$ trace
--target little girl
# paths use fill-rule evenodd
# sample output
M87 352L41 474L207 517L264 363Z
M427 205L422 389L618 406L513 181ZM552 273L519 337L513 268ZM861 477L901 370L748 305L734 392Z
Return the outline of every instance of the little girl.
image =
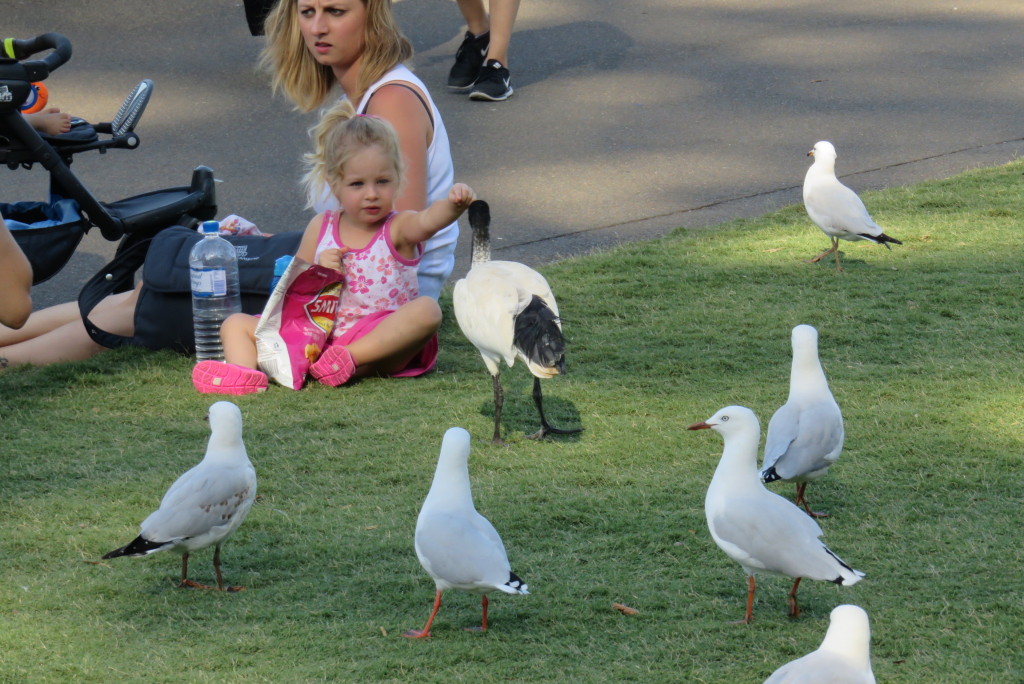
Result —
M342 206L341 212L327 211L316 216L306 228L296 256L303 260L343 272L345 279L334 329L320 358L310 366L310 374L324 385L339 386L352 378L373 375L408 377L424 374L433 368L437 357L437 332L441 323L441 311L435 299L419 295L416 270L422 251L421 243L456 220L476 197L469 186L456 182L445 199L434 202L423 211L394 212L393 207L402 185L403 167L397 136L390 123L374 116L355 115L346 99L327 112L313 131L316 152L306 155L308 170L305 179L307 187L327 184ZM202 393L245 394L266 390L268 376L258 369L255 336L257 317L235 313L220 328L226 361L201 361L193 369L193 384Z

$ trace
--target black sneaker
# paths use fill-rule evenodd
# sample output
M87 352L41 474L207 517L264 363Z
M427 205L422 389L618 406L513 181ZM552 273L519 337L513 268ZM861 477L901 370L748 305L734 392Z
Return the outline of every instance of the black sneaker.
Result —
M512 95L514 91L510 84L510 71L496 60L489 59L484 66L479 77L473 87L469 97L474 100L503 101Z
M489 32L485 33L478 37L467 31L463 42L457 51L455 58L455 62L450 71L448 79L448 87L453 89L462 90L467 89L475 83L482 69L489 44Z

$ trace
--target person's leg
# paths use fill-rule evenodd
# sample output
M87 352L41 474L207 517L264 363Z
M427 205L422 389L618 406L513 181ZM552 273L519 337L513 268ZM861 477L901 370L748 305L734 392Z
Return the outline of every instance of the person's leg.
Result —
M455 55L455 62L449 72L448 87L457 90L469 88L478 79L485 60L489 37L489 26L487 14L482 0L458 0L458 5L467 23L467 32Z
M478 77L470 89L469 99L495 102L507 100L514 92L508 66L508 54L512 31L519 5L519 0L491 0L489 4L489 40L483 64Z
M36 326L38 334L32 338L0 347L0 366L24 364L46 365L51 363L87 359L107 349L96 343L89 336L78 312L77 303L69 303L41 311L40 323L29 322L25 327ZM98 327L118 335L130 336L134 334L134 315L138 289L110 296L97 305L90 314L90 318ZM74 316L69 316L69 307L73 307Z
M258 321L257 317L240 313L229 316L221 325L220 335L224 351L225 361L207 360L200 361L193 367L192 376L193 385L201 393L235 395L242 395L266 391L268 387L268 376L258 368L255 334Z
M440 308L435 300L426 296L421 296L403 306L382 321L369 333L348 345L348 349L357 366L353 377L362 377L372 375L388 375L402 370L440 328L442 316Z
M486 57L487 61L493 59L498 61L507 68L509 64L508 59L509 46L514 24L521 0L490 0L489 4L490 12L489 24L490 32L490 39Z
M77 302L69 302L32 312L22 328L14 329L0 325L0 348L38 337L74 321L80 317Z
M457 0L459 9L467 23L467 29L475 36L479 36L488 31L489 27L487 13L484 6L483 0Z
M24 326L16 330L0 324L0 347L4 347L35 338L55 330L65 325L80 319L80 312L77 302L68 302L32 312ZM107 308L115 308L127 305L131 307L133 313L138 294L138 288L132 291L111 295L102 300L94 309L92 316L98 316Z
M259 319L250 315L241 313L229 316L222 324L220 334L223 346L225 362L253 369L257 369L256 329Z

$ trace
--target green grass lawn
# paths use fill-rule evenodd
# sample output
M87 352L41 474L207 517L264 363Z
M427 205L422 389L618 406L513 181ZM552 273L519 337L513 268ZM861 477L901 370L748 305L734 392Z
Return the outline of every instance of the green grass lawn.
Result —
M314 385L297 393L275 385L264 395L238 398L261 493L247 520L223 548L225 581L249 587L238 595L175 589L181 562L171 554L97 562L102 554L129 541L172 481L201 458L209 432L203 418L212 398L193 391L188 358L133 350L110 352L87 362L0 372L0 682L488 682L760 682L779 665L818 647L834 605L855 602L871 615L873 667L879 682L1024 682L1024 543L1024 414L1022 264L1024 260L1024 162L864 196L875 218L902 246L842 243L844 274L829 261L805 263L829 244L799 207L564 262L542 269L557 294L569 343L568 375L545 382L546 408L555 426L585 426L583 434L535 442L522 438L537 427L525 368L506 370L505 446L491 446L491 382L477 354L457 330L447 294L438 372L416 380L372 380L336 390ZM704 521L703 498L723 445L717 434L684 430L729 403L752 407L764 426L788 393L790 329L801 322L818 327L821 359L846 421L846 449L829 474L807 488L812 505L833 514L821 522L829 547L868 576L853 588L806 580L801 587L802 618L787 619L785 578L760 580L753 624L738 627L745 600L744 572L713 544ZM432 604L433 583L418 564L412 544L416 515L430 484L443 431L457 424L475 438L469 466L477 507L501 532L515 571L529 583L531 596L492 595L488 633L462 631L480 619L479 597L450 591L428 640L404 640L402 631L423 626ZM190 577L212 583L211 550L192 555ZM637 616L615 611L614 601L635 607ZM791 499L793 485L771 486Z

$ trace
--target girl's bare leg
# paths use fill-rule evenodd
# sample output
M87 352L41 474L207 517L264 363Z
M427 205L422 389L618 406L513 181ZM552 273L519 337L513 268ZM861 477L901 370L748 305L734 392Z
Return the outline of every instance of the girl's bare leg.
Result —
M258 321L256 317L242 313L229 316L222 325L220 333L226 362L253 369L257 369L257 354L255 333Z
M394 373L405 367L439 329L443 315L437 303L432 297L421 296L403 306L379 323L370 333L347 346L357 366L354 377Z

